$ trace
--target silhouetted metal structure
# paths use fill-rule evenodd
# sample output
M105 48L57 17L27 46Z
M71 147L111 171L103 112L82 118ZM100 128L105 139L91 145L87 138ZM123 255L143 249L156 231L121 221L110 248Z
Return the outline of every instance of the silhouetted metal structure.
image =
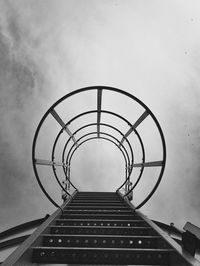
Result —
M50 107L41 120L38 126L33 140L32 157L34 172L40 187L50 202L54 204L57 209L54 214L41 220L42 223L35 232L28 237L15 238L12 242L2 242L2 247L4 247L24 241L5 261L3 265L76 264L139 265L200 265L194 257L195 252L199 246L199 229L190 224L185 225L186 233L176 229L173 225L169 226L158 222L151 221L138 210L152 197L159 185L165 168L166 158L166 147L163 132L156 118L149 108L140 100L127 92L114 88L102 86L95 86L77 90L67 94ZM116 145L124 158L125 170L125 175L121 185L115 192L87 192L79 191L73 183L73 176L71 176L71 167L74 154L83 144L96 139L101 139ZM139 106L140 114L134 122L130 121L122 114L103 108L103 97L106 92L119 95L127 98ZM146 119L150 119L151 125L156 128L158 141L161 149L159 160L146 160L145 144L138 129ZM87 93L96 94L96 108L82 111L66 121L63 117L70 110L63 108L63 103L72 99L76 101L76 96ZM135 205L131 203L134 193L141 181L146 168L158 168L157 178L145 197ZM45 172L44 167L50 168L58 185L62 191L62 198L64 202L61 206L45 188L45 181L41 177ZM51 149L50 158L42 157L44 150L43 145L47 136L42 131L49 119L53 123L59 124L60 128L52 140L48 145ZM109 122L103 121L105 116L116 118L127 127L125 132ZM80 119L95 114L95 120L91 123L80 124L75 130L71 129L73 124ZM130 140L130 136L133 132L139 144L141 157L139 162L133 146ZM132 178L133 172L136 168L141 170ZM50 128L54 130L54 126L47 127L47 132L51 133ZM65 133L65 141L60 140ZM16 228L4 234L12 233ZM44 141L39 140L43 135ZM183 237L183 241L179 238Z

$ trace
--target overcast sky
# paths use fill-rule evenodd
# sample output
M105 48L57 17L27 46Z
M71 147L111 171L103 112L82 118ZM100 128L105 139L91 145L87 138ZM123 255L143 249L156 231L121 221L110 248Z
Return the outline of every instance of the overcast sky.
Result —
M142 210L146 214L151 218L166 222L172 222L181 227L189 220L199 226L200 214L200 199L199 195L200 181L200 78L200 1L161 1L127 0L116 1L108 0L60 1L52 0L30 1L0 1L0 146L0 231L25 221L42 217L47 213L51 213L54 209L39 189L32 170L31 159L31 148L33 136L37 125L44 112L59 98L69 92L82 87L97 85L104 85L116 87L128 91L143 101L154 113L160 122L166 138L167 146L167 165L163 180L156 194ZM112 167L116 174L120 171L114 163ZM111 152L112 147L108 145L105 149ZM99 158L104 158L100 151ZM114 183L111 179L109 186ZM112 164L112 159L107 164Z

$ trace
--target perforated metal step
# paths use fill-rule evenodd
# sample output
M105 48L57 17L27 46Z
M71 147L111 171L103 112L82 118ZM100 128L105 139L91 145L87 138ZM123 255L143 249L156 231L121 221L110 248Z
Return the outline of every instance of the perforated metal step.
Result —
M40 236L40 246L32 247L32 261L35 263L55 263L82 264L131 265L189 265L169 244L158 232L154 229L136 212L124 201L115 193L90 193L78 193L74 198L64 209L63 213L56 218L54 224L48 227L45 233Z
M150 227L122 227L102 226L95 226L91 227L87 226L76 227L62 226L53 226L55 227L51 227L50 232L53 234L76 234L83 235L87 234L110 235L126 235L145 236L150 236L159 235Z

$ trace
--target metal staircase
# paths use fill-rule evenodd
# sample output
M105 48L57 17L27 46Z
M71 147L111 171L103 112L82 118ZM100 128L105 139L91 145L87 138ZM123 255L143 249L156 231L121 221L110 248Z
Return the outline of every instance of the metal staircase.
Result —
M61 264L66 265L70 264L115 265L191 265L188 260L175 249L173 241L169 242L163 234L152 225L143 215L136 211L118 193L106 192L77 192L74 197L63 205L63 213L59 209L59 214L53 215L38 230L35 236L32 236L34 241L27 239L22 246L22 254L18 251L16 255L5 261L2 265L22 265Z
M180 254L177 248L175 241L171 240L149 220L139 212L133 209L131 204L117 193L107 192L77 192L71 200L68 200L62 205L63 211L59 210L45 221L35 233L22 244L21 249L6 260L3 265L53 265L58 264L67 265L72 264L89 265L199 265L194 262L189 255Z
M179 245L167 234L138 210L152 197L159 185L163 175L166 161L166 147L163 132L157 120L149 108L142 102L134 96L124 91L114 88L102 86L98 86L80 89L67 94L50 107L41 120L36 130L33 141L32 152L33 169L40 188L48 199L57 209L52 215L48 217L36 231L29 237L3 262L3 266L16 265L20 266L37 265L55 265L59 264L66 265L74 264L83 265L192 265L200 265L198 261ZM79 147L88 141L100 140L112 142L119 150L123 157L125 165L125 176L120 187L114 192L80 192L72 182L71 169L73 155ZM109 96L111 92L120 96L129 98L127 103L133 102L139 105L139 109L135 109L139 115L133 124L126 117L107 109L102 109L102 97ZM88 110L88 106L79 114L75 113L73 117L66 122L63 118L65 114L64 102L80 93L82 94L89 93L96 94L96 109ZM137 129L147 118L157 130L156 139L150 141L151 151L154 143L159 143L161 150L159 160L155 160L154 152L147 157L144 143ZM47 190L43 184L47 184L46 176L54 179L52 183L58 185L58 191L62 190L62 198L64 202L62 206L55 199L55 186L48 185ZM150 174L147 179L143 178L144 169L156 167L158 171L153 172L153 184L149 186ZM137 201L137 187L144 180L143 187L149 189L141 200ZM85 116L96 115L96 119L93 123L81 125L81 123L76 124L78 120ZM111 123L116 119L121 121L126 132L124 133ZM135 133L131 144L128 138L131 133ZM134 194L134 206L130 203ZM45 171L43 167L49 167L50 171ZM146 131L150 134L149 123ZM153 160L145 161L152 156ZM72 104L71 109L76 109ZM52 127L48 126L51 121ZM110 120L111 115L114 119ZM62 128L57 130L58 126Z
M116 193L102 192L78 192L70 203L66 205L62 214L55 219L55 224L50 226L47 233L41 235L42 239L42 245L37 247L32 247L32 262L39 263L57 263L80 264L136 265L190 265L170 244L136 212Z

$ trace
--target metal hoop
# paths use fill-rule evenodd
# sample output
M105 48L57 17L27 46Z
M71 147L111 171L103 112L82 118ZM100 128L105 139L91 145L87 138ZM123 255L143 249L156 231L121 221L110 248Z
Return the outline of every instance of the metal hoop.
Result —
M128 173L126 172L125 180L117 190L118 191L129 182L132 171L134 167L140 167L141 169L140 173L133 186L125 193L124 197L127 197L136 187L140 181L145 167L161 167L158 178L153 188L146 197L136 208L142 207L152 196L155 192L161 181L165 167L166 161L166 146L164 136L161 128L156 118L149 108L144 103L134 96L129 93L116 88L101 86L94 86L80 89L72 92L64 96L52 105L44 115L41 120L36 130L33 141L32 150L32 159L34 172L39 185L43 192L52 203L57 207L60 206L53 200L44 187L40 179L37 169L37 165L48 165L52 166L53 172L59 186L69 195L71 195L60 182L56 172L56 166L62 166L66 178L70 184L77 190L67 175L66 169L68 161L70 164L72 157L77 148L78 142L85 137L93 134L97 134L97 137L87 139L79 144L79 146L92 139L97 138L111 140L106 137L103 137L99 135L106 135L107 133L100 130L100 127L105 125L118 131L122 136L121 141L116 138L112 142L122 151L123 148L124 159L126 157L125 163ZM138 119L133 125L124 117L109 110L102 110L101 106L102 104L102 95L103 91L109 91L127 96L129 98L140 105L144 110L143 114ZM97 90L97 109L84 112L77 115L65 124L56 112L55 109L60 103L77 94L88 91L93 91ZM145 151L143 142L136 128L145 120L147 116L150 116L158 130L162 145L162 159L159 161L145 162ZM51 160L52 161L36 159L35 154L36 144L39 133L45 120L50 113L60 125L61 129L56 138L53 145ZM90 125L94 125L98 128L95 132L91 132L81 137L76 142L75 134L82 129L87 127L88 125L86 125L80 128L75 132L71 133L67 126L78 118L85 115L91 114L92 113L97 113L97 122L89 124ZM125 133L123 133L113 126L101 122L101 114L104 113L116 116L128 124L129 130ZM62 162L57 164L54 160L54 155L57 142L61 134L65 130L69 136L69 137L63 149L62 158ZM128 138L133 131L135 133L139 141L142 153L142 163L134 163L133 150ZM74 142L70 151L72 151L71 156L68 151L66 163L65 160L65 154L66 146L69 144L70 140ZM128 152L123 145L123 141L127 141L131 154L130 158ZM110 137L115 138L110 133ZM117 141L118 145L114 142Z

